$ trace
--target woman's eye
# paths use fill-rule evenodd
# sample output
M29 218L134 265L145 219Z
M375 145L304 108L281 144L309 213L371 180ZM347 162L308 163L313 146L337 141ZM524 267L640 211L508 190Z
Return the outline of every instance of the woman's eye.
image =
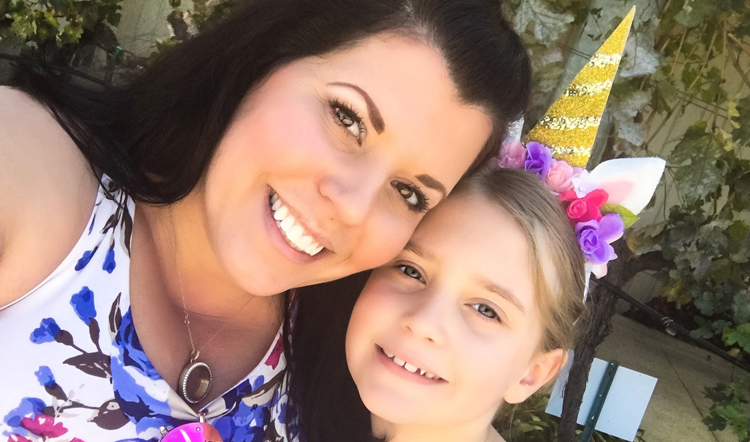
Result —
M419 212L423 212L428 209L427 198L421 191L413 186L397 181L393 181L392 184L402 198L407 204L412 211Z
M479 303L480 304L474 304L470 307L472 307L482 315L489 319L498 319L498 314L490 307L488 305Z
M412 266L403 264L397 266L399 270L407 276L414 279L421 281L424 281L424 279L419 271L415 268Z
M365 133L365 127L363 121L355 111L349 106L336 101L330 102L334 117L339 125L343 127L346 131L356 139L358 144L362 145L363 140Z

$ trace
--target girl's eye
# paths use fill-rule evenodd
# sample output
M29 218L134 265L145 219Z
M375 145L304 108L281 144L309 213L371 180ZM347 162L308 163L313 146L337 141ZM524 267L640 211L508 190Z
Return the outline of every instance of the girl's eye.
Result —
M424 212L429 208L427 203L428 199L426 195L417 188L417 187L396 181L392 181L391 184L397 191L402 198L403 198L410 210L417 212Z
M357 143L361 146L366 132L365 126L360 116L351 107L336 100L333 100L330 104L336 123L342 127L352 136L356 139Z
M402 273L411 278L424 282L424 278L418 270L412 266L404 264L396 266Z
M490 307L488 305L479 303L480 304L472 304L471 307L473 308L486 318L495 320L499 318L499 315Z

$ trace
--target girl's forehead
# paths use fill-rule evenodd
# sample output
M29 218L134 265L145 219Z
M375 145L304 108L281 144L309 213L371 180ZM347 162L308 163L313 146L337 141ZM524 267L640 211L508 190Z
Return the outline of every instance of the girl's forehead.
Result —
M499 205L479 196L473 195L451 196L429 213L418 227L411 241L426 252L436 263L441 265L441 271L469 274L492 280L513 279L509 283L526 292L532 286L532 270L530 248L525 234L512 216Z

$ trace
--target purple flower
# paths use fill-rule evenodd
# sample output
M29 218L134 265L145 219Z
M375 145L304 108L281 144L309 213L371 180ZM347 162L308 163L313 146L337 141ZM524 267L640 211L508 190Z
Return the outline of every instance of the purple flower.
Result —
M34 330L30 336L30 340L34 343L39 344L47 342L51 342L55 340L55 337L61 330L53 318L46 318L41 320L39 327Z
M56 383L55 379L49 367L47 366L40 366L38 371L35 372L36 377L41 385L47 387L51 386Z
M110 248L107 253L103 265L102 269L106 271L111 274L115 268L116 267L115 256L114 250Z
M96 311L94 303L94 293L85 285L80 291L72 296L70 302L79 318L88 325L90 324L92 318L96 318Z
M542 144L537 142L529 142L526 146L527 155L524 164L525 170L537 174L541 178L545 178L552 164L552 154L550 149Z
M579 244L587 261L593 264L605 264L609 261L617 257L610 243L621 237L624 229L624 225L620 216L614 213L604 215L599 221L594 220L578 223L575 228L576 233Z

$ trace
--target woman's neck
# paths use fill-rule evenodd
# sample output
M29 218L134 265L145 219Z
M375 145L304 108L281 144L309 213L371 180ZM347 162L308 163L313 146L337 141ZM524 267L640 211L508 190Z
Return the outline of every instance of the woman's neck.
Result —
M148 247L152 255L146 259L153 262L155 271L153 276L164 285L164 293L172 306L182 311L183 301L189 312L197 317L214 318L220 321L239 319L230 317L248 298L249 294L236 285L220 264L209 239L206 218L194 192L175 204L166 207L143 204L139 206L136 215L142 215L141 221L146 225Z
M504 440L491 425L487 425L486 418L455 425L446 426L411 424L394 424L386 421L376 416L372 416L372 426L373 432L376 436L386 438L387 442L504 442Z
M131 276L130 297L133 320L145 352L161 376L171 385L176 386L178 377L193 348L201 351L201 361L208 363L214 370L214 382L210 395L201 405L205 404L230 388L257 365L267 351L283 319L283 296L255 297L240 288L220 266L208 239L205 217L197 204L192 206L189 197L167 208L139 203L136 208L131 253ZM189 314L189 334L185 319L185 309ZM190 343L190 333L195 344Z

